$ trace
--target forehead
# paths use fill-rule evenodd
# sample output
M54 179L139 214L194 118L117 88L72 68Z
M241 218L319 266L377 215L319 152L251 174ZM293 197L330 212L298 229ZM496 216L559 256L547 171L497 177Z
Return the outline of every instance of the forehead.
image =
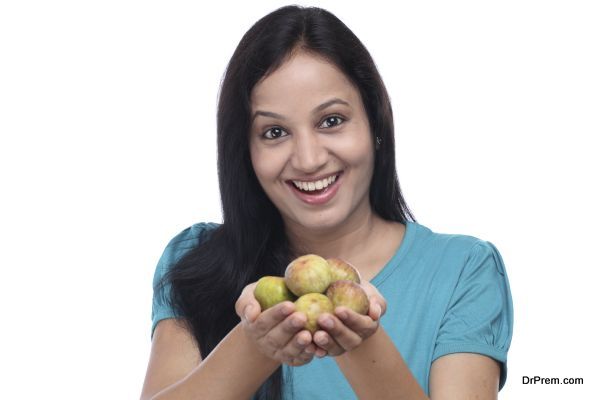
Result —
M251 103L253 111L258 108L274 107L279 109L289 107L296 109L303 105L310 106L328 97L339 97L351 103L360 103L360 96L354 85L338 67L321 57L304 52L298 52L285 61L281 66L257 83L251 92Z

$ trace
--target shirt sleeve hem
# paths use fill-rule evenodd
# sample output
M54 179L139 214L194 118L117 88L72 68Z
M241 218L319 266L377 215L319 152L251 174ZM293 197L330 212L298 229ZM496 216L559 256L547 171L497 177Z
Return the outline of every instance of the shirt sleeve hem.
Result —
M444 355L456 353L474 353L484 355L492 358L500 362L501 366L499 388L500 391L506 382L507 374L507 352L491 346L478 343L449 343L437 345L433 355L432 362Z
M161 320L173 318L177 318L177 316L172 313L166 312L162 313L159 313L154 316L152 320L151 335L151 339L152 339L154 332L155 329L157 325Z

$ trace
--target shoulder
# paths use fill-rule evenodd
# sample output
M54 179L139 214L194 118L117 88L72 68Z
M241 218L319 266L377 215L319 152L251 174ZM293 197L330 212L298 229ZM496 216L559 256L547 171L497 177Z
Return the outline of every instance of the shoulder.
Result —
M429 228L417 223L411 223L411 227L414 231L414 246L417 251L416 253L432 260L439 260L439 267L449 268L458 272L470 266L492 265L496 266L497 272L504 274L504 269L502 260L499 251L491 242L468 234L446 233L435 232Z
M410 222L409 225L414 231L415 241L415 245L419 247L455 253L464 255L472 252L491 251L495 248L493 244L485 240L468 234L452 233L444 233L436 232L425 226L415 222Z
M200 222L192 225L175 235L168 243L163 254L163 258L178 258L184 253L197 246L209 237L211 233L218 228L221 224L214 223Z
M175 235L168 243L167 248L189 247L193 247L206 238L206 236L220 226L220 224L208 222L200 222L192 225Z
M157 284L165 273L169 269L188 252L205 240L221 225L216 223L209 223L203 222L194 224L183 230L174 236L167 244L159 260L154 277L154 283Z

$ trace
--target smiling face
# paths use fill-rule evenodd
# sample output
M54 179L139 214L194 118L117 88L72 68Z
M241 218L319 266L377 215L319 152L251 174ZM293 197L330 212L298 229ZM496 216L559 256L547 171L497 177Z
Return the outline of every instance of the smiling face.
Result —
M359 92L338 68L324 60L308 53L299 51L272 73L256 84L251 93L251 127L249 141L252 164L257 177L263 189L280 212L288 229L302 229L312 231L325 231L341 227L345 224L360 220L371 213L369 201L369 190L374 164L374 152L368 119Z

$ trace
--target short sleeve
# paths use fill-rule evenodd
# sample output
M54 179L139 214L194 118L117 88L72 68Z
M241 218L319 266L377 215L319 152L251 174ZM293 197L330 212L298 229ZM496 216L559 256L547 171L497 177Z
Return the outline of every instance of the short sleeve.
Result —
M170 250L171 249L167 248L160 259L156 268L153 280L152 319L151 337L152 337L156 326L160 320L179 317L172 307L170 303L171 284L162 280L170 266L166 264L163 260L171 258L169 254Z
M507 365L507 355L512 336L513 318L513 308L509 284L503 261L497 249L490 242L478 241L471 249L462 270L442 321L437 337L433 360L450 353L476 353L488 356L501 362L500 390L506 381Z
M171 284L164 280L166 273L188 252L199 244L205 237L205 233L219 226L213 223L198 223L184 230L174 237L168 244L160 258L156 267L153 279L153 288L152 311L151 317L152 321L151 336L152 337L156 326L160 321L164 319L181 317L171 305Z

